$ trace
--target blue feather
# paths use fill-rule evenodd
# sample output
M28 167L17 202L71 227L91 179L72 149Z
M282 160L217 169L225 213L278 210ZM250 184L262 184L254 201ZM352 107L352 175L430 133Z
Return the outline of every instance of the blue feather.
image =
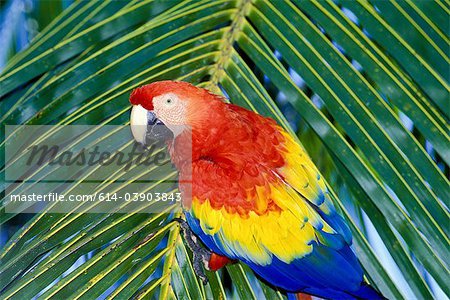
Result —
M193 231L207 247L217 254L227 256L232 259L238 259L246 264L260 277L267 282L289 292L301 292L313 295L327 299L384 299L381 295L372 288L363 282L363 271L355 255L350 248L348 244L344 243L341 235L329 234L324 232L320 232L325 240L324 244L313 242L313 251L309 254L301 258L296 259L290 263L286 263L273 256L270 264L266 265L259 265L243 257L226 255L222 249L227 246L222 244L221 240L215 237L204 233L200 225L199 220L192 216L189 212L185 212L187 222Z

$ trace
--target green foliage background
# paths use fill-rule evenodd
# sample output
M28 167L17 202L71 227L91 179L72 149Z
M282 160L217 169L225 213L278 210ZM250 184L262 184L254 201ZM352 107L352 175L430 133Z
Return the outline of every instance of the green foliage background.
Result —
M161 79L184 80L226 95L232 102L272 117L299 139L327 179L336 204L348 220L354 235L354 245L369 280L390 299L449 297L449 162L449 18L450 4L449 0L421 1L404 0L308 1L223 0L135 1L78 1L65 10L36 36L28 48L12 57L0 76L1 124L129 124L129 92L137 86ZM0 297L5 299L52 298L154 298L165 299L242 298L285 298L284 294L259 281L246 266L238 264L216 273L207 273L211 283L204 287L194 275L190 255L181 240L178 226L170 221L176 213L157 214L40 214L32 216L8 241L0 253ZM8 225L19 217L2 211L0 221ZM3 201L8 195L6 189L12 183L1 181ZM0 151L3 166L6 140L2 139ZM109 190L106 182L96 187L100 192ZM124 174L120 169L111 175L112 180ZM152 176L147 171L139 176Z

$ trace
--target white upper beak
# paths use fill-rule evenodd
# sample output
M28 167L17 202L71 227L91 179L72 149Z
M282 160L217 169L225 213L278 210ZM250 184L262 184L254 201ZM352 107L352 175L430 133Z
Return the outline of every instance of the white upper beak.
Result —
M132 133L134 138L138 143L145 144L146 133L147 125L147 117L148 111L140 105L133 105L131 112L130 122L131 128Z

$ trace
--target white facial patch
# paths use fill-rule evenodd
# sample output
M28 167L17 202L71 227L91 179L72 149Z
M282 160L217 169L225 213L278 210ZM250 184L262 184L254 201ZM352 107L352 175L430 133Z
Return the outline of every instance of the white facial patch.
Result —
M176 94L172 93L167 93L153 98L154 111L157 117L172 131L175 136L181 133L184 128L186 124L186 117L187 105L186 101L181 100Z

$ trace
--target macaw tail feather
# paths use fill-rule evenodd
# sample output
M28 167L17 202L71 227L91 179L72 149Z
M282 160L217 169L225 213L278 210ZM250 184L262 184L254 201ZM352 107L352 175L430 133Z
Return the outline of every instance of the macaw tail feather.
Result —
M307 294L299 293L295 296L297 296L296 300L312 300L312 296Z
M353 292L350 294L358 299L362 299L379 300L383 300L387 299L382 294L366 283L362 283L362 284L359 290L355 292Z
M311 295L306 294L302 293L287 293L287 296L288 300L311 300L313 299Z

